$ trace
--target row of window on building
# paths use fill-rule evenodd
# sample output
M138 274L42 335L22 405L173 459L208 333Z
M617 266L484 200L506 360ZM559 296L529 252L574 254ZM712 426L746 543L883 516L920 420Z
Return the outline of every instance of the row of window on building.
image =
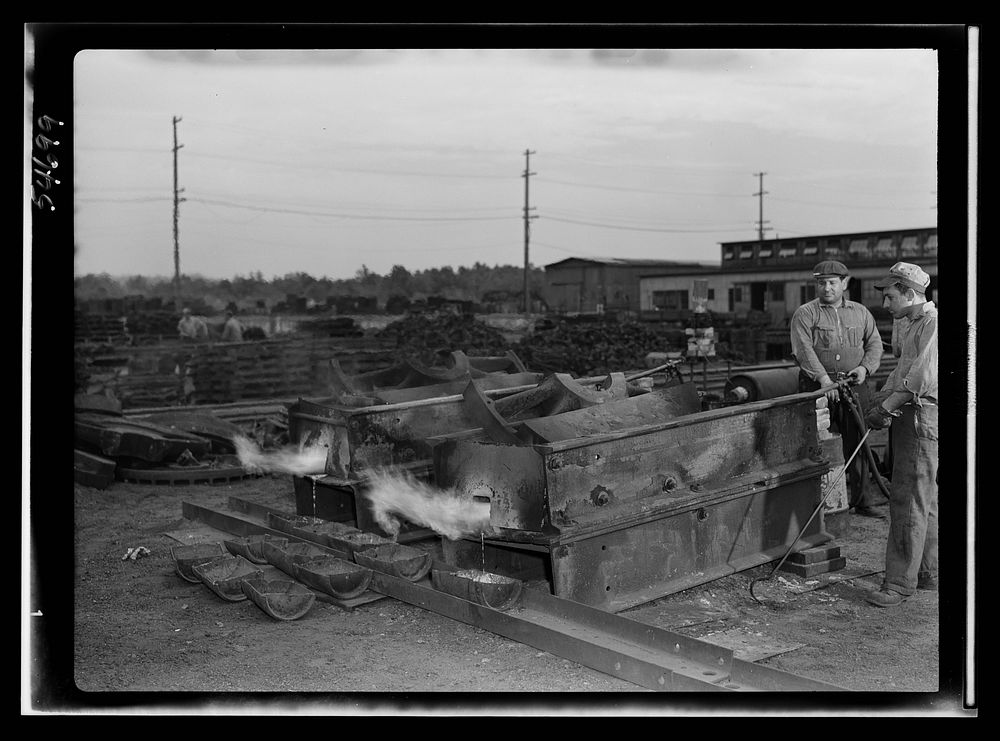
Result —
M778 259L820 258L822 249L822 259L866 260L883 258L889 260L937 256L937 233L932 233L921 243L920 235L908 235L897 238L890 237L845 239L835 238L780 241L776 244L757 244L730 245L723 248L722 261L759 259L763 260Z

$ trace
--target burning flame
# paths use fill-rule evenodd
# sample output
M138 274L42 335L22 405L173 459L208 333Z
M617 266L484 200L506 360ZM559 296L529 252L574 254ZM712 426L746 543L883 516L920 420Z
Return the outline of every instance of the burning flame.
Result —
M312 475L325 473L328 447L323 439L306 446L287 446L281 450L263 452L251 438L237 434L233 439L237 455L243 468L252 473L278 472L299 475Z
M370 502L372 511L377 523L388 533L394 537L400 530L400 517L412 523L422 525L451 540L457 540L465 536L492 533L489 502L481 502L460 498L454 489L443 489L430 486L416 479L406 472L384 470L373 473L365 493Z

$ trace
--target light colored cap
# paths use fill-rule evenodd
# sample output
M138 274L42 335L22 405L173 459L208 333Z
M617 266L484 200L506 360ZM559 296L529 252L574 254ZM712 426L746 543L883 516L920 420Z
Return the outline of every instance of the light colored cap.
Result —
M904 262L898 262L890 268L888 275L873 284L877 288L882 289L890 287L896 284L901 284L923 294L929 285L930 279L929 275L917 265Z

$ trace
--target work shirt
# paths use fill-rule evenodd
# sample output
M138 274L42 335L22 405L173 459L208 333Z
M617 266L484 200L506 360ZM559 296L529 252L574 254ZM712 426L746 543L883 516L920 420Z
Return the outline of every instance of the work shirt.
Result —
M927 301L906 316L899 318L897 325L897 332L900 343L900 356L897 365L890 373L879 394L881 398L895 392L911 392L914 396L913 403L920 407L925 403L936 404L938 395L938 354L937 335L938 315L936 307L932 301Z
M222 340L225 341L242 342L242 326L238 320L234 317L230 317L225 324L223 329Z
M792 351L798 361L802 371L813 381L817 381L825 374L835 379L837 372L848 373L859 366L866 367L869 377L878 370L883 352L882 340L871 312L864 305L843 298L838 305L822 304L818 298L798 307L790 320L790 328Z
M208 337L208 331L207 324L199 317L192 316L182 318L178 323L177 327L179 334L182 339L204 339Z

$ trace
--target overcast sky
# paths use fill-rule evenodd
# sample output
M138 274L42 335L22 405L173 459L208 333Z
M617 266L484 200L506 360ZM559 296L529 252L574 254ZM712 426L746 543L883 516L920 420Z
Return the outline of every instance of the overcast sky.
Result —
M362 50L158 51L93 49L80 52L74 62L76 274L173 276L173 117L178 116L180 211L180 271L220 279L261 271L266 278L302 271L318 277L350 278L362 267L385 274L397 263L412 271L448 265L522 265L524 260L525 150L530 148L531 264L541 266L574 256L608 256L718 262L720 242L756 238L762 171L767 238L936 226L937 59L934 50L738 50Z

